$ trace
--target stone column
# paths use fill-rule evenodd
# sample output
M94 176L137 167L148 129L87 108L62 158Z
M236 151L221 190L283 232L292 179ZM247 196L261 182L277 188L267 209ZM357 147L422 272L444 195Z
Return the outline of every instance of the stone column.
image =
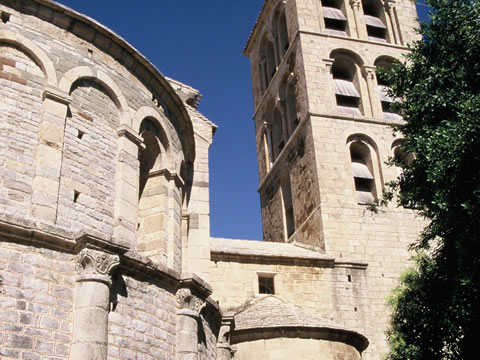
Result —
M336 110L335 88L334 86L332 72L332 67L335 59L325 58L321 61L323 61L324 67L323 69L325 73L327 86L328 86L328 91L330 99L330 111L333 112Z
M398 23L396 15L395 1L393 0L387 0L385 3L385 8L390 19L393 32L392 36L394 37L394 43L397 44L402 45L403 41Z
M112 272L119 264L119 256L107 253L103 251L85 248L77 256L77 270L78 274L76 286L76 293L73 314L73 333L71 350L69 360L107 360L108 330L109 290L112 283L110 276Z
M272 125L264 121L263 126L263 138L265 149L266 158L267 170L268 171L270 170L273 164L273 153L271 137L271 129Z
M365 65L362 70L363 75L366 80L371 111L373 117L378 118L383 118L382 109L377 90L376 73L376 66L371 66Z
M33 216L46 222L55 223L56 219L58 198L64 141L65 124L68 106L72 98L67 94L54 87L47 87L43 93L42 118L39 128L35 158L35 175L33 181L33 190L32 203L30 211Z
M360 8L361 6L361 1L359 0L350 0L350 4L352 8L354 16L357 33L357 37L362 40L368 40L368 36L365 24L363 18L363 14Z
M193 295L189 288L181 288L176 293L177 304L179 308L177 312L177 339L176 360L198 360L198 345L199 341L198 336L198 325L200 317L200 313L205 304L201 299Z
M233 348L230 343L230 334L233 329L234 325L234 318L232 314L223 316L218 338L217 345L217 360L228 360L232 359L235 352Z

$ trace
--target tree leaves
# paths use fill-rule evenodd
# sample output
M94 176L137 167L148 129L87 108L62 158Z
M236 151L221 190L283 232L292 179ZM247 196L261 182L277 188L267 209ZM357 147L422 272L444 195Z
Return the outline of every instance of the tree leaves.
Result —
M388 359L476 359L476 333L480 332L480 234L480 61L480 6L477 0L426 0L431 7L430 22L421 24L420 29L423 39L413 44L406 62L396 64L393 70L383 75L392 86L393 96L403 100L395 105L406 121L395 129L404 136L403 152L415 154L415 160L406 166L398 180L388 186L391 190L386 197L399 190L399 205L414 208L430 221L413 247L422 254L415 259L416 267L402 277L402 286L394 292L392 325L388 336L391 349Z

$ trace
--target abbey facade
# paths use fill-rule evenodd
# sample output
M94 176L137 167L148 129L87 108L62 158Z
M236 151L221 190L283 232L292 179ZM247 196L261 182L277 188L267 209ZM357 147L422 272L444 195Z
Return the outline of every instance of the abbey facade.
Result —
M394 178L400 170L383 165L390 155L400 154L401 139L392 134L391 126L403 120L390 109L388 85L377 78L376 68L389 66L407 51L406 44L415 39L415 7L411 1L266 0L244 51L251 63L264 242L210 238L208 152L217 126L197 111L200 95L197 90L163 75L128 43L94 20L49 0L0 0L0 357L8 359L294 359L381 359L387 350L385 338L389 314L385 301L409 258L407 248L424 225L411 211L391 205L372 213L368 205L382 194L384 183Z

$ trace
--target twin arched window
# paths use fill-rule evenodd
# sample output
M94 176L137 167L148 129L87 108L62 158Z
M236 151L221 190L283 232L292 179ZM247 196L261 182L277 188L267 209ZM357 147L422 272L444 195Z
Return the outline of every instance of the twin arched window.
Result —
M367 36L370 41L385 42L391 42L387 27L386 16L384 6L380 0L362 0L363 16L366 28ZM336 35L345 36L350 35L347 17L347 12L345 6L345 0L321 0L322 6L323 18L326 32Z
M299 121L297 110L297 100L295 87L293 79L284 79L280 86L279 93L279 97L280 99L276 105L272 101L268 104L265 118L267 125L267 139L269 159L270 165L272 165L280 154L289 138L293 133L298 125Z
M288 29L286 20L285 9L281 7L276 10L272 18L270 31L265 34L260 45L259 58L260 58L259 65L261 93L265 92L272 79L276 72L277 68L289 47Z

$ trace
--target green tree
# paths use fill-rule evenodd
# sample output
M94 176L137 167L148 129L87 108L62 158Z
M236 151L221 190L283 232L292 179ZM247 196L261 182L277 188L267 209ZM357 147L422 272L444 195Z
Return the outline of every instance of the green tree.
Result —
M400 205L415 209L429 221L418 241L412 246L419 254L412 269L403 276L401 284L392 297L393 313L389 335L390 351L388 360L423 359L479 359L480 309L480 74L480 0L426 0L432 9L429 21L420 25L422 40L414 43L405 63L396 64L392 70L382 75L392 84L393 93L400 101L395 105L406 121L395 130L404 136L403 152L414 154L414 160L404 165L404 170L399 179L391 184L390 198L397 192ZM395 162L400 165L403 160L397 158Z

